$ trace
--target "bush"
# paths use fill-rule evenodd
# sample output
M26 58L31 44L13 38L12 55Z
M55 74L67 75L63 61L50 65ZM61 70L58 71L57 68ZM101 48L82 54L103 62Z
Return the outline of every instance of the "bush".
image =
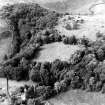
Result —
M9 57L5 54L3 58L3 59L5 62L8 58Z
M70 24L66 24L65 28L68 30L72 30L72 28Z
M84 35L82 39L81 37L78 41L78 44L81 44L85 46L86 47L90 47L91 46L91 42L88 38L87 39Z
M98 38L102 38L103 36L103 35L99 30L96 34L97 39Z
M65 28L68 30L77 30L78 28L78 23L76 21L72 21L68 24L66 24Z
M70 45L75 44L77 44L77 40L75 36L74 35L70 37L66 37L63 39L63 43L66 44L72 44Z

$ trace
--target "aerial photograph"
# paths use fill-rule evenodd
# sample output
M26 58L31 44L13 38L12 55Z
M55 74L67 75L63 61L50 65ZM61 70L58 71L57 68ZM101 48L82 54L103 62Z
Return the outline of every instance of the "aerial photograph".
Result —
M105 105L105 0L0 0L0 105Z

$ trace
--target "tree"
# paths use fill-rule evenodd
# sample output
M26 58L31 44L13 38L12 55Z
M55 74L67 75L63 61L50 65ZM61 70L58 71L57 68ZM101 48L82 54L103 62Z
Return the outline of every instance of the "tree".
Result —
M40 76L41 78L40 74L40 70L36 69L38 68L34 68L30 71L30 75L29 73L30 77L30 79L35 82L40 82L41 80Z
M51 68L51 72L53 76L53 81L59 80L60 78L59 79L60 73L64 68L64 66L62 62L63 61L61 61L58 59L57 59L52 63Z
M5 54L3 58L3 59L5 62L8 58L9 57Z
M43 69L43 67L40 71L41 80L42 84L48 86L50 82L50 73L47 69Z
M96 53L95 54L97 59L101 61L103 61L105 58L104 59L105 55L104 51L100 48L96 51Z
M71 64L76 64L80 62L84 56L85 54L84 50L78 50L73 54L72 55L70 59Z
M69 37L65 37L63 40L64 44L72 44L70 45L74 44L77 44L77 37L76 39L75 35L73 35Z

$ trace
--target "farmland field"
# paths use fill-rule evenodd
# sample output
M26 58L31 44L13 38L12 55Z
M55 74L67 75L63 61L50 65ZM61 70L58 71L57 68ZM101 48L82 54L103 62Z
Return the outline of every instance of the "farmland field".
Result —
M64 44L60 42L61 43L58 42L56 43L48 44L41 47L41 50L40 50L38 55L37 56L36 60L39 61L43 62L46 61L50 61L50 62L55 60L56 59L60 59L64 61L68 61L70 57L75 51L80 49L78 46L74 45L64 45Z

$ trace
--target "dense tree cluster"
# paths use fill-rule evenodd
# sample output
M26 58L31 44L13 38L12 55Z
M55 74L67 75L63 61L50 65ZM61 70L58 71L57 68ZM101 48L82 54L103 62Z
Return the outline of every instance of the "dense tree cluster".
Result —
M2 18L7 20L11 30L12 34L12 46L10 58L14 56L18 53L19 53L23 46L27 46L27 45L33 37L33 36L37 36L34 38L37 40L43 41L43 43L49 43L56 40L62 40L59 38L61 37L56 35L56 38L58 37L58 39L54 39L53 40L53 36L55 38L55 34L51 35L52 33L48 36L44 36L44 34L42 38L42 35L40 40L40 34L36 34L41 30L46 30L47 28L52 29L57 25L58 19L62 15L58 13L52 11L48 11L48 10L41 7L37 4L33 4L19 3L21 4L16 4L5 6L2 8L2 12L1 14ZM45 34L47 34L46 32Z
M103 48L104 42L97 42L99 43L93 43L91 45L91 49L90 47L86 47L86 49L80 50L74 53L70 59L70 61L68 62L63 61L59 60L58 59L52 62L45 62L43 63L39 62L35 62L31 63L30 71L29 73L29 77L33 82L37 82L38 84L37 86L33 87L34 86L29 86L29 88L27 92L27 104L31 102L35 102L39 100L45 100L60 93L60 92L64 92L67 91L68 87L72 89L84 89L88 91L95 91L97 92L102 91L103 94L105 91L105 78L104 67L105 63L104 59L100 61L100 59L97 59L97 57L95 53L95 49L98 48ZM97 46L94 47L95 44L98 46L96 47ZM102 44L99 44L100 43Z

